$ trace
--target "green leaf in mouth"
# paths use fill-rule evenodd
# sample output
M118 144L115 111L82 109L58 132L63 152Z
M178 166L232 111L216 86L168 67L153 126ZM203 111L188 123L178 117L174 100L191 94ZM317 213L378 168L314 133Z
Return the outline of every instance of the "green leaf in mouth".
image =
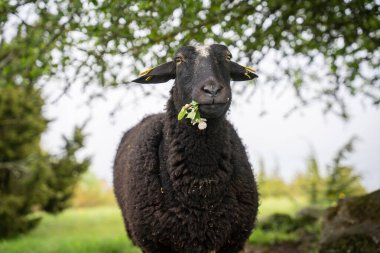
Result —
M199 111L199 104L195 101L194 100L189 104L187 104L182 107L177 117L179 121L183 119L185 117L191 120L191 124L194 124L192 125L198 124L198 128L199 130L203 130L207 128L207 124L206 121L208 121L204 118L201 118Z

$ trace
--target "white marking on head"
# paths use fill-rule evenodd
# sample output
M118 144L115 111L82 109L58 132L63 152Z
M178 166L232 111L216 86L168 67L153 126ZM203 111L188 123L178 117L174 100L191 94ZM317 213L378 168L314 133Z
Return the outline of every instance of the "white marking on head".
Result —
M198 52L201 57L205 57L209 56L209 51L210 47L208 46L198 45L195 47L197 52Z

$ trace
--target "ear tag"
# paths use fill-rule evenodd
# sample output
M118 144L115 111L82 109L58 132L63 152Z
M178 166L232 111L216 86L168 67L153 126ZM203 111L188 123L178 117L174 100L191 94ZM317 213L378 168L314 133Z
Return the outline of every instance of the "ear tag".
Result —
M149 81L153 76L147 76L149 77L145 78L145 81Z
M250 75L249 76L249 72L245 72L245 76L246 76L250 79L252 79Z
M153 68L146 70L138 74L141 76L145 75L151 72L154 68Z
M256 73L256 71L252 68L245 66L243 66L245 69L250 71L251 72Z

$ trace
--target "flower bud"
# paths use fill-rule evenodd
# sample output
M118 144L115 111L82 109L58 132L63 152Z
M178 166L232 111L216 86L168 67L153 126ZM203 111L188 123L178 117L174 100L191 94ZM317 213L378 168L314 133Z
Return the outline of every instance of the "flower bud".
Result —
M200 123L199 121L198 128L199 130L203 130L207 128L207 123L205 121L201 121Z

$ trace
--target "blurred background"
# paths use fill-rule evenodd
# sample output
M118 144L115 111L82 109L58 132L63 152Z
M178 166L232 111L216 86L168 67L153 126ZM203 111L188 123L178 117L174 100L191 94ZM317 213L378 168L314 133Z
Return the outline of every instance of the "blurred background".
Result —
M227 117L232 122L245 145L258 182L261 201L257 227L247 243L245 252L380 252L377 229L362 229L380 223L380 109L380 1L355 0L339 1L221 1L159 1L79 0L23 1L0 1L0 252L141 252L126 238L120 213L116 205L112 189L112 166L117 147L123 133L149 114L163 111L173 82L144 86L129 82L141 71L172 59L174 53L180 46L219 43L226 45L232 53L233 60L257 70L259 78L251 82L233 82L233 103ZM355 220L354 228L339 220Z

